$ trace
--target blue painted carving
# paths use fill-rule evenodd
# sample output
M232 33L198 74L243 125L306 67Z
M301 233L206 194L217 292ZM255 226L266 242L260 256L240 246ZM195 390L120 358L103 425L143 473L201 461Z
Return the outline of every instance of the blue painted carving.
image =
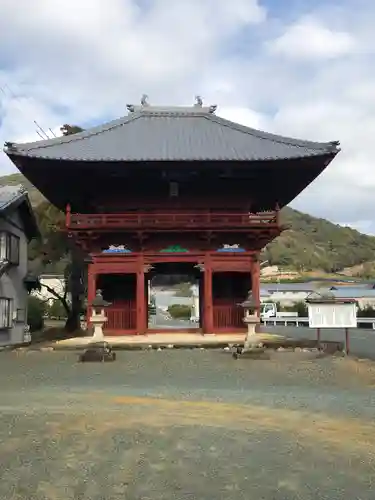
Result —
M245 249L241 247L237 244L230 245L228 244L224 244L221 248L217 249L217 252L228 253L239 253L246 252L246 249Z
M118 253L127 254L132 253L130 249L127 248L123 245L117 245L119 246L114 245L110 245L108 248L103 250L103 253L109 253L113 254L114 253Z

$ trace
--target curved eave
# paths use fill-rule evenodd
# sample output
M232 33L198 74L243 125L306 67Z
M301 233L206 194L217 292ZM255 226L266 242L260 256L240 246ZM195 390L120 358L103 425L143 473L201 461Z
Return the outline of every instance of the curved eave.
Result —
M47 157L24 151L11 151L4 149L5 153L13 163L17 164L17 158L23 158L41 161L45 163L59 161L70 163L89 163L93 164L108 163L126 163L130 164L143 163L172 163L179 162L183 163L196 162L204 162L211 164L225 162L236 162L237 164L269 162L283 162L291 160L301 160L311 158L325 157L333 159L341 150L339 148L335 150L318 150L313 152L290 156L252 156L240 158L231 156L216 158L202 156L189 158L185 157L152 158L148 157L128 158L117 158L109 156L97 157L69 157L65 156Z

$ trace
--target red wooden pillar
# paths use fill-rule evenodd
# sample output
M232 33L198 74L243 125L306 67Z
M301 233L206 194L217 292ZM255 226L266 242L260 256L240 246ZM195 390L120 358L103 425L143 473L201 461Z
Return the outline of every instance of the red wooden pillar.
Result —
M143 259L140 259L137 271L136 296L136 324L137 334L141 334L141 335L146 333L147 325L146 303L145 298L146 293L145 286L145 276Z
M66 228L69 228L71 224L71 208L70 204L67 204L66 208L66 212L65 223Z
M97 275L95 271L95 266L94 268L93 264L89 264L88 267L88 272L87 295L87 302L86 319L87 325L89 325L89 321L91 314L91 309L90 305L94 299L96 294L96 285Z
M204 329L204 333L214 333L213 308L212 278L212 268L211 263L209 258L205 258L204 271L204 319L203 323Z
M258 317L260 314L260 264L258 256L254 256L251 267L252 288L252 292L253 298L254 298L257 305L257 311Z

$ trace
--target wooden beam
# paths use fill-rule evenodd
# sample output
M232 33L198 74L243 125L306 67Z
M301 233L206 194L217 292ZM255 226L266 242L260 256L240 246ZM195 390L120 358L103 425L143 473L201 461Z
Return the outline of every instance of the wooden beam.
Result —
M203 323L204 333L214 333L213 310L213 304L212 281L212 268L210 255L206 254L204 261L204 290L203 309L204 313L203 318Z

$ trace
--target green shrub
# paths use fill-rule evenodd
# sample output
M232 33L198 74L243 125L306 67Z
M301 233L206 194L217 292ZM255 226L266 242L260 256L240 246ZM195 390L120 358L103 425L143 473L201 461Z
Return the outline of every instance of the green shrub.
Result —
M28 298L28 305L27 322L30 328L30 332L34 332L40 330L42 330L44 325L44 321L43 317L45 313L45 303L38 298L34 296L30 295Z
M297 316L302 317L307 317L308 315L308 310L307 305L305 302L301 301L296 303L295 304L293 310L297 312Z
M49 306L46 311L48 315L50 318L65 319L67 318L67 313L60 300L56 299L55 301L54 299L52 305Z
M375 310L374 308L370 306L367 306L361 309L360 307L357 311L357 317L361 317L368 318L368 317L373 318L375 317Z
M189 319L191 316L191 306L182 304L174 304L168 307L168 312L173 319Z

